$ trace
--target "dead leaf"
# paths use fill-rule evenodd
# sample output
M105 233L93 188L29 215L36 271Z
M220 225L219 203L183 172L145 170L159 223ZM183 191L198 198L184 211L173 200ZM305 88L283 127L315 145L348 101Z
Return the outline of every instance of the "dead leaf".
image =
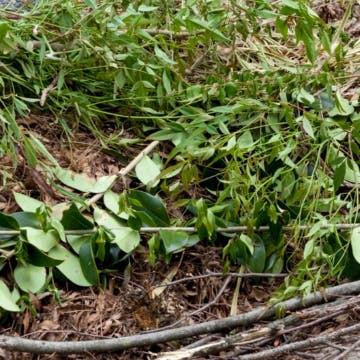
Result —
M60 325L57 323L51 320L47 319L48 320L45 320L39 324L39 328L43 330L56 330L60 328Z

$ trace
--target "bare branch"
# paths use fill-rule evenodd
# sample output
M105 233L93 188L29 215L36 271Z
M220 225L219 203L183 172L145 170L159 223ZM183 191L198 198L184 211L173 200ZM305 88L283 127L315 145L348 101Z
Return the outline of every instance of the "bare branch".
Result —
M256 360L273 358L288 352L306 348L312 346L321 344L330 340L336 339L343 336L351 333L360 330L360 324L355 324L355 325L341 329L332 333L307 339L307 340L295 342L294 343L282 345L272 349L266 350L252 354L247 355L243 355L238 358L241 360Z

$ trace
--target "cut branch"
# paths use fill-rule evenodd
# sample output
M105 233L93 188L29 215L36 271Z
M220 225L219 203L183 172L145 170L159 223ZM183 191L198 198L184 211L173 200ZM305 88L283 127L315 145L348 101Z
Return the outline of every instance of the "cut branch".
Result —
M42 92L40 102L40 106L44 106L49 93L56 88L59 76L59 74L57 74L52 81L49 86L48 86L42 90Z

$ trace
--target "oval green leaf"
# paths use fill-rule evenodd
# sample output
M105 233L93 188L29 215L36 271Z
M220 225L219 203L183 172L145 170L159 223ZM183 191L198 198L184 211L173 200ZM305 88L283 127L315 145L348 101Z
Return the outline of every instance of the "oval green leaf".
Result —
M93 285L94 285L98 286L100 282L99 279L99 273L96 264L94 255L93 250L92 242L90 241L86 241L88 242L85 242L81 245L79 255L80 259L80 263L82 271L86 279Z
M26 251L27 255L26 257L26 261L30 264L41 267L53 267L58 265L62 263L62 260L55 259L50 257L36 247L32 245L30 243L26 245Z
M129 195L129 201L132 207L145 226L160 226L165 227L170 225L170 221L166 210L163 204L160 199L154 196L139 190L132 190Z
M32 212L24 211L22 212L16 212L11 214L10 216L16 220L20 227L25 227L40 228L41 224L36 214Z
M140 237L139 232L130 228L124 225L126 224L115 216L104 210L97 208L94 211L94 218L98 225L103 226L112 233L114 237L112 240L112 242L118 245L120 249L126 253L133 251L140 243Z
M23 211L30 212L35 212L38 208L45 204L44 203L38 200L32 198L26 195L13 191L14 197L16 202Z
M41 290L44 286L46 282L46 270L44 267L40 267L29 264L18 264L14 271L14 277L16 282L20 288L24 291L29 292L36 293Z
M66 278L75 284L79 286L90 286L92 285L85 277L82 271L79 258L72 253L61 245L57 245L49 251L49 256L59 260L64 260L61 264L56 267Z
M59 239L57 232L54 230L50 230L46 232L42 230L28 227L23 228L26 232L26 237L29 243L36 247L40 250L46 252L47 252L57 244Z
M352 252L354 257L358 264L359 263L360 265L360 227L355 227L351 232L351 242Z
M61 222L65 230L90 230L94 227L93 223L81 214L77 207L74 203L72 203L69 209L65 210L62 217Z
M108 176L103 176L97 179L89 177L85 174L78 174L68 169L64 169L59 167L55 169L54 174L62 183L72 188L83 192L92 193L102 193L109 189L113 183L116 178L116 175Z
M158 177L160 174L160 169L158 165L148 156L144 155L142 159L140 161L136 166L135 171L137 177L144 185L153 187L154 186L159 182Z
M199 236L190 234L183 231L160 230L159 234L163 242L165 249L166 253L169 254L182 249L195 245L199 240Z
M19 307L13 299L13 297L10 291L7 286L2 279L1 281L0 279L0 307L7 311L16 312L20 311Z

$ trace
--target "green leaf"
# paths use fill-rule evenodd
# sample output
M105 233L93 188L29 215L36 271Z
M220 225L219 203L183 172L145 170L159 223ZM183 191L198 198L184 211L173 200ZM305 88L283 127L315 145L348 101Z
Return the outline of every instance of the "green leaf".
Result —
M126 253L133 251L140 243L140 236L138 232L126 226L124 222L115 216L104 210L95 207L94 214L94 218L97 224L105 227L114 237L112 240L120 249Z
M0 213L0 229L3 230L19 230L19 225L16 219L15 219L11 216L6 215L2 213Z
M193 246L199 241L199 237L195 235L192 235L183 231L175 231L165 230L161 229L159 233L164 245L166 253L169 254L182 249Z
M14 271L14 278L17 284L23 291L35 293L39 292L46 284L46 270L44 267L40 267L29 264L18 264Z
M320 29L319 30L319 35L321 44L325 50L330 56L331 54L331 42L330 37L328 31L328 29L322 28Z
M289 172L287 172L283 177L281 183L281 198L284 200L288 199L292 194L295 184L296 181L294 173L291 171Z
M41 141L34 136L34 135L30 133L29 135L33 143L33 147L35 145L37 149L38 150L50 161L51 161L54 166L59 166L58 162L57 161L48 151Z
M359 168L356 162L353 160L346 159L345 164L346 162L346 168L344 180L351 182L356 183L356 184L360 182L360 173Z
M240 149L248 149L252 147L254 143L251 131L247 130L249 131L245 131L239 138L237 142L239 150Z
M57 233L61 240L61 241L66 242L66 237L64 228L60 221L56 217L52 216L51 216L49 220L49 224Z
M159 177L162 179L168 179L174 177L179 174L182 170L185 164L185 162L179 162L174 165L170 166L165 169L161 171L161 173Z
M251 272L259 273L263 272L265 266L266 256L266 252L264 244L261 240L259 240L255 242L254 246L254 250L252 256L249 257L247 264Z
M312 139L315 139L314 132L310 122L306 116L303 116L302 119L302 124L305 131Z
M34 212L40 207L44 205L44 203L38 200L32 198L26 195L13 191L14 197L16 202L23 211L30 212Z
M84 0L84 2L86 5L92 9L96 9L97 5L97 1L95 0Z
M74 203L72 203L69 209L65 210L62 217L61 222L65 230L90 230L94 228L94 227L93 223L83 216L80 212L77 207Z
M223 248L223 256L225 257L229 257L232 261L233 263L245 265L247 262L249 256L248 255L248 246L237 236L229 241L227 245ZM248 242L248 239L245 239L246 242Z
M352 251L354 258L356 261L356 262L360 264L360 227L355 227L357 228L352 229L351 234L351 243Z
M35 150L29 140L25 137L23 139L24 144L24 148L26 157L26 159L30 167L35 168L37 164L38 161Z
M341 95L339 91L337 91L335 98L335 107L329 112L329 116L333 117L338 115L343 116L347 116L351 115L354 111L354 106L350 104L348 100L344 99Z
M97 179L89 177L85 174L78 174L68 169L57 167L54 171L54 175L65 185L77 190L88 193L102 193L109 189L113 183L116 178L116 175L108 176L103 176Z
M5 37L7 33L10 28L9 23L5 21L1 21L0 24L0 41L4 41L3 40Z
M301 88L298 92L298 90L295 91L297 101L303 103L307 104L311 104L315 102L315 97L304 89L305 88Z
M67 237L67 241L75 252L78 254L79 254L80 250L81 247L84 242L90 241L90 239L94 236L92 235L68 235Z
M123 193L121 196L117 194L110 190L108 190L104 195L104 204L108 210L112 211L114 214L123 219L128 220L129 218L129 214L124 211L121 211L120 206L121 199L124 195Z
M40 228L41 224L39 220L37 215L35 213L31 212L23 211L25 212L16 212L9 215L16 220L19 225L19 227L25 227Z
M316 59L317 53L315 45L314 38L312 30L312 25L306 21L299 19L295 27L295 33L297 42L302 41L304 43L307 55L309 59L313 64Z
M345 178L346 170L346 163L345 159L335 168L333 181L334 185L334 191L336 192L342 184Z
M100 282L99 277L99 273L97 268L93 251L93 248L92 241L87 241L82 244L79 253L81 269L86 279L93 285L98 286Z
M6 231L19 230L19 225L17 221L11 216L10 216L0 213L0 230L2 231ZM19 235L0 235L0 242L3 247L4 243L9 244L9 240L10 240L17 237Z
M166 71L164 69L162 77L164 89L166 90L166 94L170 94L172 92L171 83L171 82L168 76Z
M312 254L313 254L315 246L315 241L314 239L310 239L305 245L304 250L303 257L305 260L311 258Z
M294 10L299 10L299 3L297 1L289 0L281 0L281 3Z
M314 237L314 235L319 233L321 230L322 226L328 224L327 220L323 218L315 223L311 228L308 233L308 237L310 238Z
M14 300L12 295L9 289L3 280L0 280L0 307L7 311L16 312L20 311L19 307Z
M133 208L136 212L136 214L142 221L145 226L155 226L165 227L170 225L170 220L168 216L167 212L162 202L156 197L144 192L137 190L132 190L129 195L128 199Z
M275 25L277 29L283 37L286 41L287 40L288 34L288 28L289 30L288 24L288 20L287 18L283 19L281 17L277 17L276 22L275 20Z
M141 181L144 185L152 187L155 186L158 181L158 177L160 174L160 169L158 165L148 156L144 155L142 159L140 161L136 166L135 170L137 178Z
M108 209L114 213L116 215L118 215L120 210L119 199L120 201L120 196L112 191L110 190L109 190L105 192L104 197L104 204L106 207Z
M26 244L26 255L25 260L30 264L40 267L53 267L58 265L63 261L61 260L55 259L50 257L36 247L29 243L30 244Z
M40 229L28 228L30 227L25 227L23 228L26 232L26 237L29 243L36 247L40 250L47 252L58 243L58 239L59 239L57 234L54 230L50 230L46 232Z
M75 284L79 286L90 286L92 285L85 277L82 271L79 258L72 253L61 245L58 245L51 249L48 255L56 259L64 261L56 267L65 277Z
M50 181L51 185L60 193L68 198L74 202L80 205L86 209L89 210L89 207L86 202L83 198L78 196L73 192L66 189L61 186L60 186L53 181Z
M165 63L172 65L176 65L177 63L168 57L168 55L162 50L157 46L155 46L154 51L156 56Z
M224 36L220 31L215 28L211 27L207 22L201 19L197 19L193 17L188 17L186 20L187 23L191 23L191 25L195 25L197 28L206 30L209 33L213 36L215 40L224 41L228 42L226 41L230 40Z
M245 234L241 234L239 238L240 241L246 246L252 256L254 253L254 246L253 241L249 236Z
M317 57L317 52L314 40L312 37L308 37L310 38L305 38L304 42L303 40L305 47L307 56L311 63L314 63Z
M227 143L226 147L225 148L226 151L229 151L235 147L237 143L235 134L234 136L231 136Z

